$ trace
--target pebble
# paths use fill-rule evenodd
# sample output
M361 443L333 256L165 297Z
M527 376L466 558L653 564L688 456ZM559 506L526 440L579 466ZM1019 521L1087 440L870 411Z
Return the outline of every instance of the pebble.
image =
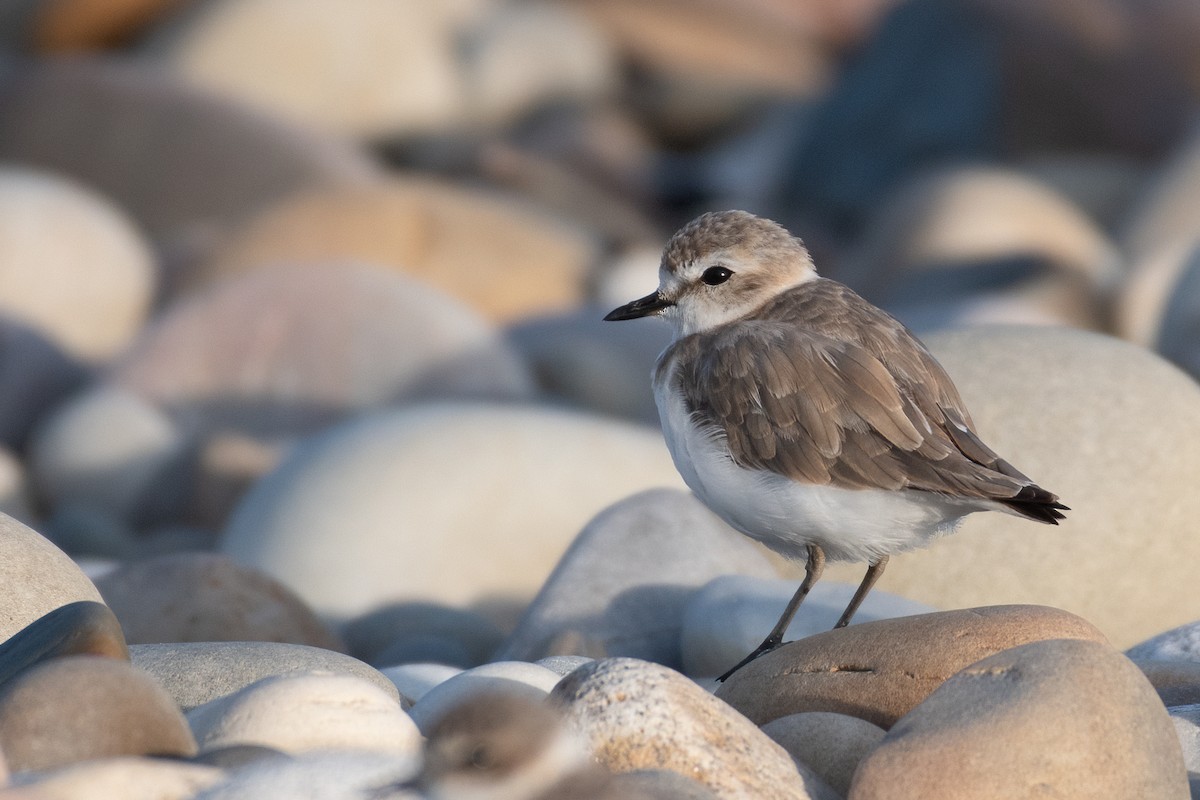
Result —
M450 709L486 692L501 691L535 700L544 699L560 680L559 674L540 666L522 661L497 661L454 674L428 689L416 701L409 713L423 735L428 736L433 725Z
M417 764L412 758L365 751L310 752L294 758L266 760L235 771L227 779L194 796L193 800L261 800L265 798L305 798L311 800L378 800L384 788L408 781L416 772ZM383 796L390 800L421 800L417 794L397 791Z
M90 601L76 601L52 611L0 642L0 687L26 669L53 659L78 655L94 655L129 661L129 653L123 633L115 615L105 604Z
M1194 704L1167 708L1179 739L1184 759L1185 768L1189 771L1189 778L1193 781L1200 776L1200 705Z
M0 115L14 122L0 131L0 159L26 163L69 176L101 192L130 213L138 225L151 236L175 268L185 271L188 263L199 260L232 227L265 204L301 188L362 183L380 171L371 157L346 143L254 111L129 60L80 58L28 61L9 75Z
M230 429L268 439L311 432L354 413L422 398L465 397L512 400L529 398L534 385L522 362L486 322L460 303L412 278L350 263L266 267L215 286L170 309L144 333L116 367L111 380L187 420L192 429L206 435Z
M328 650L302 645L265 642L201 642L193 643L130 645L130 656L134 665L152 675L168 692L184 712L215 699L229 695L263 678L318 671L357 677L374 684L394 698L399 698L395 686L377 670L354 658Z
M76 396L53 411L32 436L28 455L33 479L39 494L55 507L66 506L91 509L131 524L144 524L169 518L182 504L189 437L159 407L134 393L112 385L99 385Z
M398 691L401 697L415 704L432 689L450 678L463 672L461 668L439 663L408 663L380 669L381 673L391 681Z
M200 792L224 779L224 773L215 767L162 758L118 756L99 758L20 776L16 785L31 792L27 800L189 800ZM17 794L13 800L24 800L25 796Z
M655 486L682 484L657 431L551 408L468 404L431 404L367 416L335 428L302 444L282 466L257 484L239 506L224 531L220 548L240 563L260 569L294 588L317 612L329 618L350 618L393 603L415 601L461 606L499 598L528 602L578 531L598 510L636 491ZM480 498L466 505L463 498Z
M131 220L108 199L72 181L48 173L10 166L0 170L0 239L6 243L0 258L0 307L6 316L33 326L69 354L85 362L101 363L112 357L130 341L148 313L156 282L156 269L150 249Z
M721 796L711 788L678 772L665 769L646 769L622 773L612 777L610 783L613 799L626 798L641 800L718 800Z
M794 762L786 752L743 717L680 674L663 666L628 658L609 658L586 665L562 680L551 694L551 700L562 708L569 724L582 734L598 762L617 773L646 769L670 769L704 784L722 798L811 798L823 800L839 797L812 770Z
M1192 245L1200 233L1200 229L1191 211L1195 206L1200 178L1200 133L1193 131L1176 143L1174 151L1162 160L1119 228L1119 242L1135 263L1181 245Z
M1039 526L1006 514L982 513L968 516L957 533L939 540L929 548L893 558L878 587L942 609L1015 602L1051 605L1083 616L1102 630L1117 647L1126 647L1170 627L1200 619L1200 595L1188 590L1192 552L1200 559L1200 539L1179 534L1200 516L1200 495L1180 483L1183 475L1200 474L1200 387L1180 371L1142 348L1092 333L1062 329L981 329L931 335L925 341L956 383L984 441L1073 509L1060 527ZM862 566L836 566L826 571L826 579L857 582L861 578ZM1096 398L1111 396L1114 374L1130 387L1117 402L1096 402Z
M1197 328L1200 324L1200 253L1194 241L1176 247L1157 250L1147 262L1136 266L1126 287L1119 310L1123 321L1122 332L1128 331L1132 339L1150 347L1193 377L1200 376L1200 353L1195 345Z
M1108 644L1102 634L1086 620L1057 609L1038 606L996 606L934 613L855 624L790 643L762 656L734 673L715 694L758 725L791 714L810 711L826 711L853 715L887 729L956 672L985 657L1031 641L1071 638Z
M187 552L133 561L95 580L98 589L119 620L130 644L149 644L173 642L259 641L292 643L340 651L345 647L338 636L286 587L262 572L239 565L220 554Z
M730 573L771 578L778 574L761 548L729 527L690 493L671 489L653 489L628 497L600 512L574 540L496 656L503 659L534 660L549 655L627 656L652 661L677 669L681 667L680 636L686 603L700 586L719 574ZM562 649L567 634L590 652L577 653Z
M1094 294L1093 303L1115 288L1122 262L1114 245L1094 222L1062 195L1028 175L1009 169L976 166L932 170L917 175L895 190L870 221L855 254L851 274L869 281L870 295L884 301L925 270L969 270L972 265L995 263L1018 256L1085 278L1079 289ZM1067 314L1071 316L1096 315L1095 308ZM937 294L943 294L947 282L944 278Z
M606 37L593 27L585 13L573 6L542 1L522 4L495 3L481 21L469 31L465 62L460 66L466 83L467 115L474 121L490 127L511 125L533 109L552 104L582 105L612 95L617 88L619 67L614 50Z
M173 31L170 40L155 47L171 71L191 82L253 106L327 132L360 139L434 132L461 122L466 104L464 80L457 66L456 43L484 3L430 4L415 0L347 0L333 13L319 0L240 0L210 3ZM392 75L385 88L377 83L378 75Z
M60 0L37 8L31 35L37 49L41 51L68 53L93 50L130 41L160 18L178 10L185 4L182 0L83 0Z
M33 518L32 501L23 463L0 443L0 512L9 516L25 524L30 524Z
M535 316L513 325L507 331L508 338L532 367L542 391L557 399L583 409L657 426L659 419L649 376L659 355L671 342L671 328L659 320L631 320L622 326L603 321L604 315L613 308L647 293L657 282L656 274L628 291L624 299L603 307L591 305L561 314Z
M187 720L201 750L243 745L259 745L291 755L322 750L365 750L418 760L421 740L416 725L403 711L395 696L356 676L320 673L267 677L228 695L187 711Z
M595 660L586 656L554 655L538 659L535 663L552 671L561 676L566 676L581 666Z
M1200 661L1200 621L1193 621L1156 635L1129 648L1125 652L1128 658L1135 660Z
M858 717L829 712L804 712L778 718L762 726L761 731L779 744L795 759L810 768L843 798L848 794L853 776L862 758L879 744L886 732L881 728Z
M4 358L0 360L0 444L10 448L19 449L25 446L31 432L47 412L62 402L87 381L85 366L52 341L47 334L16 320L0 317L0 335L4 342Z
M685 673L692 677L720 675L757 647L772 628L798 587L798 581L730 574L713 578L690 597L684 609L680 643ZM797 640L832 629L851 599L857 586L823 581L813 588L787 630L784 641ZM872 591L855 616L856 623L931 612L937 609L882 591Z
M127 662L118 659L89 656L68 656L48 661L26 670L0 688L0 748L12 771L42 770L97 758L127 755L191 756L196 752L196 744L182 714L170 696L151 676Z
M63 605L81 600L101 602L102 598L90 580L69 557L37 532L6 515L0 514L0 551L6 555L0 561L0 641L5 640L24 627Z
M1189 798L1188 780L1177 738L1169 717L1148 681L1125 657L1103 643L1075 640L1050 640L1015 647L972 664L950 678L891 728L879 746L866 756L856 772L849 796L852 800L919 798L923 800L1049 796L1061 798Z
M461 609L429 603L412 602L388 606L349 621L341 628L351 654L371 664L383 667L413 662L438 660L419 656L438 652L458 654L460 662L442 661L464 668L476 666L488 661L504 637L495 624L480 614Z
M1200 704L1200 661L1166 660L1131 658L1147 678L1158 693L1163 702L1167 707Z
M582 298L587 271L595 256L595 241L583 231L511 195L473 190L430 178L404 175L362 186L296 193L251 219L194 278L195 286L271 264L357 263L416 278L459 300L492 322L503 322L574 307Z

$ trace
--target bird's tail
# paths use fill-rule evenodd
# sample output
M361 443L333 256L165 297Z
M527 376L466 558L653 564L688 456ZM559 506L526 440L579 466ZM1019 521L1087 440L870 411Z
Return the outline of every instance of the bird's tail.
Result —
M1065 519L1065 515L1061 512L1071 509L1059 502L1056 495L1034 484L1029 484L1022 487L1018 494L1010 498L998 501L1003 505L1020 515L1039 522L1057 525L1059 520Z

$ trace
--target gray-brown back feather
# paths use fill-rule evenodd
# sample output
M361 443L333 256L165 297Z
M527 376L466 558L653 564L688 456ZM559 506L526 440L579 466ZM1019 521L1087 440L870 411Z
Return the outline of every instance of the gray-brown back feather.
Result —
M955 387L940 365L903 325L835 281L819 278L784 292L748 319L680 339L664 354L659 370L677 363L674 379L694 420L726 439L733 460L741 466L772 471L798 481L851 488L914 489L973 499L1015 502L1013 509L1037 517L1019 506L1033 492L1039 504L1057 501L980 441Z

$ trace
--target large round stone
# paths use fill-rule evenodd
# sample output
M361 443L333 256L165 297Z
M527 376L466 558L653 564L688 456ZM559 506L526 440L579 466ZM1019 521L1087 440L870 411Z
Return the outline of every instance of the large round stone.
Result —
M105 198L60 177L23 169L7 168L0 171L0 306L5 316L21 321L43 332L64 349L81 359L95 361L111 357L133 337L148 311L156 282L154 261L146 243L126 215Z
M958 386L984 442L1072 508L1060 526L1046 526L1001 513L980 513L969 516L956 534L936 541L930 548L894 557L879 587L937 607L954 608L1004 603L1036 603L1064 608L1094 623L1119 647L1128 646L1157 632L1200 618L1200 595L1192 590L1192 565L1200 556L1200 540L1192 534L1200 514L1200 495L1191 486L1191 477L1200 473L1200 387L1177 369L1144 349L1105 336L1063 329L992 328L936 335L926 340ZM835 566L827 575L849 582L857 580L862 567Z
M582 299L587 268L593 257L593 242L577 230L508 196L466 189L446 182L410 176L364 186L297 193L263 212L233 236L212 261L191 275L193 286L267 264L305 264L353 261L415 276L464 301L491 319L508 320L536 313L571 308Z
M681 486L660 435L652 430L548 408L448 404L423 406L374 415L340 426L308 442L248 494L226 527L221 549L239 560L276 576L321 612L336 617L354 616L388 603L419 600L458 604L505 598L527 603L581 527L600 509L636 491L660 485Z
M1185 800L1190 796L1182 752L1170 718L1147 680L1133 664L1107 645L1087 641L1049 640L1009 649L965 668L899 721L858 766L849 795L850 800L966 800L1006 797L1053 797L1067 800L1140 797Z

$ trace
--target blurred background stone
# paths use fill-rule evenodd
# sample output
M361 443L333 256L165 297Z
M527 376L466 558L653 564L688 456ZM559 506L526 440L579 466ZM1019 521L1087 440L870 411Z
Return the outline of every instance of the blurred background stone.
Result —
M537 590L573 537L599 509L635 491L659 485L682 486L657 431L552 408L462 404L420 406L373 415L338 427L308 442L246 495L225 528L220 548L241 563L263 570L296 589L319 613L334 619L358 615L394 602L423 601L474 606L503 623L506 603L522 608Z
M126 345L143 323L156 287L156 267L148 247L131 221L107 199L71 181L47 173L10 167L0 173L0 314L32 326L73 357L92 363L107 361Z
M68 176L104 194L125 209L165 255L165 284L170 287L172 271L200 258L236 222L275 199L305 187L356 184L378 174L375 160L346 144L246 108L226 98L192 88L158 71L110 57L30 61L6 72L0 80L0 114L7 122L0 131L0 159Z
M413 276L459 299L492 320L505 321L539 311L571 307L581 299L594 245L585 234L509 196L465 190L443 182L416 177L396 178L390 181L357 188L301 193L290 197L256 217L190 279L197 286L258 267L286 264L302 267L314 264L359 263Z
M879 587L943 609L1009 602L1046 604L1073 611L1096 625L1120 648L1168 628L1200 618L1200 600L1181 588L1188 585L1191 520L1200 512L1200 497L1177 483L1188 478L1200 456L1188 443L1200 440L1200 388L1182 372L1146 350L1099 334L1065 329L984 328L929 336L927 342L957 385L983 439L1025 473L1061 496L1072 511L1058 527L1038 526L1005 514L976 514L965 519L958 534L938 540L928 549L893 557ZM855 582L862 568L837 565L827 571L827 577Z
M293 592L273 579L254 570L239 566L224 556L205 553L184 553L133 561L97 579L97 588L119 620L129 642L136 645L176 642L253 641L283 642L339 650L344 647L339 637L315 616Z

